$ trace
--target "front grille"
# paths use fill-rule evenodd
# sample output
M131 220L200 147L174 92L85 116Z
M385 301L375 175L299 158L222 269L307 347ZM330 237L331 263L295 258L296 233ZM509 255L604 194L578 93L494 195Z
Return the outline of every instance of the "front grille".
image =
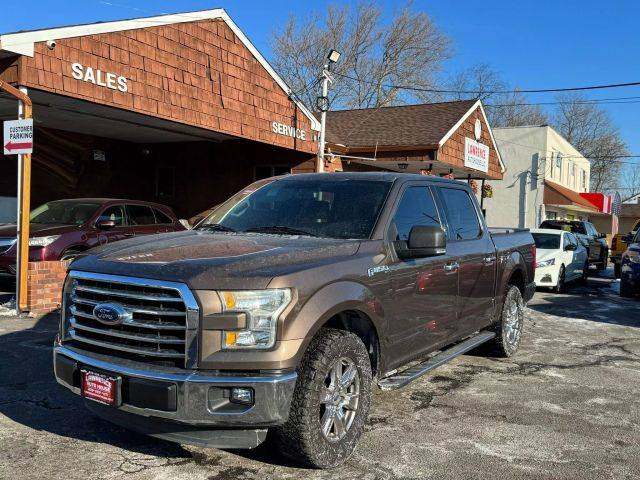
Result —
M85 350L159 365L183 367L187 365L191 335L195 331L190 324L194 314L195 302L185 302L185 290L174 286L167 286L158 281L75 272L71 272L65 291L65 341ZM94 314L94 308L100 304L116 304L124 309L129 316L121 324L113 325L102 323Z

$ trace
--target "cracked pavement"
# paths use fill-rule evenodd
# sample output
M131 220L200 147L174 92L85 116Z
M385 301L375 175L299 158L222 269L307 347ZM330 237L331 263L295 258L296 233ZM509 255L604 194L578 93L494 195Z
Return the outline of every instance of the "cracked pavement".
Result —
M299 470L266 445L247 452L184 447L134 434L96 418L83 407L81 400L54 382L51 364L51 343L56 330L56 315L41 320L0 318L0 348L3 364L0 373L0 478L93 479L196 479L219 480L272 479L482 479L489 478L528 479L640 479L640 299L621 299L609 272L599 278L591 278L587 286L575 286L562 295L539 291L530 305L522 348L513 359L500 360L464 355L399 391L376 392L366 431L353 457L342 467L331 471Z

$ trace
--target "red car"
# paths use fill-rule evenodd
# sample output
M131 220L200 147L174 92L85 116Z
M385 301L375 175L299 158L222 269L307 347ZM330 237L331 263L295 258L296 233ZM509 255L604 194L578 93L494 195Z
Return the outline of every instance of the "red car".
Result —
M40 206L30 213L29 261L65 260L70 259L93 247L135 236L186 230L170 208L159 204L137 201L95 198L85 198L52 201ZM0 276L11 277L15 276L16 249L16 224L0 225Z

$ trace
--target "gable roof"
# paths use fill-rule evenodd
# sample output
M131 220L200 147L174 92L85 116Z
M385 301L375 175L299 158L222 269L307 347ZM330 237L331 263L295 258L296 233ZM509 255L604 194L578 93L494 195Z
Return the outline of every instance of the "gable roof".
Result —
M427 147L440 148L447 140L479 106L487 127L503 173L505 167L480 99L446 102L361 109L331 111L327 112L327 142L349 148L378 147Z
M549 180L544 180L545 186L543 197L544 203L548 205L565 205L572 206L591 211L598 212L598 208L578 193L568 188Z
M130 30L215 19L224 21L238 38L274 80L309 119L313 130L319 131L320 125L318 121L307 107L297 98L290 88L229 16L224 9L214 9L201 11L162 15L125 20L68 26L56 28L10 33L0 35L0 59L3 52L34 57L34 43L39 42Z

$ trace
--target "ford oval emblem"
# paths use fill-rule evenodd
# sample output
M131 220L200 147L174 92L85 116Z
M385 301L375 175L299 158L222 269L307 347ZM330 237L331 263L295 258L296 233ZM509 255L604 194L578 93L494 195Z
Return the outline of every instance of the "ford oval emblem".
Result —
M93 314L97 320L106 325L119 325L131 318L131 313L125 309L122 305L114 303L100 303L95 306L93 310Z

